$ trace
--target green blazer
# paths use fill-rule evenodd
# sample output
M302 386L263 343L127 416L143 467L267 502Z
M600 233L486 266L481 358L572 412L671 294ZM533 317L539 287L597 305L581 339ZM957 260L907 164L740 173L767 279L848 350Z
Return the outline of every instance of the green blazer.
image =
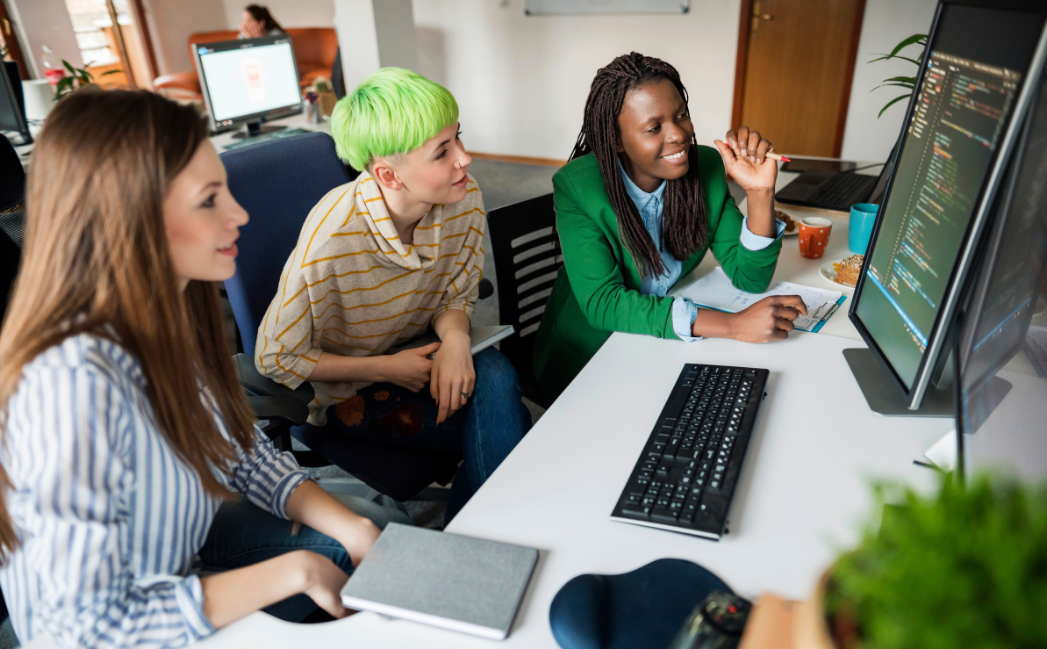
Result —
M534 363L537 379L551 400L560 394L614 331L643 334L678 340L672 325L672 297L645 296L640 293L642 277L619 235L617 219L593 153L568 162L553 178L557 227L564 259L537 334ZM683 262L681 278L695 268L702 260L709 247L736 287L749 292L763 292L772 278L781 246L780 239L763 250L751 251L739 243L743 217L728 190L722 159L715 149L699 146L699 163L707 204L709 242Z

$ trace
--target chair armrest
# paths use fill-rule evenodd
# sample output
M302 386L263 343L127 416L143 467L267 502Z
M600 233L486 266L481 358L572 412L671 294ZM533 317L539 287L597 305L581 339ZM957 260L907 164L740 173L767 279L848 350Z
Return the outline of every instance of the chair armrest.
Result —
M153 82L154 89L179 89L197 93L201 92L199 78L195 72L181 72L159 76Z
M252 411L256 418L266 420L281 419L295 426L304 424L309 414L308 406L293 395L284 396L248 396L247 398Z
M242 353L237 353L234 358L234 364L239 382L250 395L263 396L292 396L305 404L310 403L314 397L314 391L311 385L307 382L293 390L259 373L252 358Z

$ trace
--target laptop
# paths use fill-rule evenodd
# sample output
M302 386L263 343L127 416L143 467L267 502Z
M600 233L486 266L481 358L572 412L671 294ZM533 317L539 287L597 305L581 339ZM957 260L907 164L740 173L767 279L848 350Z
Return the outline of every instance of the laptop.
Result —
M879 175L875 176L855 173L858 169L843 171L837 171L815 168L804 170L801 175L775 194L775 201L838 211L848 211L852 205L859 203L879 203L882 198L893 169L895 156L893 149Z

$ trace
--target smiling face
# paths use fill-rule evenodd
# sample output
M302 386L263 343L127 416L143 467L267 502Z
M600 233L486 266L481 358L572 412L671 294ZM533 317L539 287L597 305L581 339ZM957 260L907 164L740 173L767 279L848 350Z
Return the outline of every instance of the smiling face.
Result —
M396 157L390 166L406 190L418 201L437 204L453 204L465 199L468 181L467 169L471 161L459 136L459 123L453 123L444 128L418 148ZM389 163L381 161L375 165Z
M625 95L618 119L618 151L627 174L644 191L652 192L665 180L673 180L684 176L689 169L688 150L695 133L685 102L672 82L665 78L645 83L631 90Z
M232 196L227 186L225 169L210 142L205 141L200 146L189 163L173 180L163 203L163 215L169 248L177 279L182 289L190 280L211 281L223 281L232 277L236 269L237 241L240 227L248 223L248 215Z

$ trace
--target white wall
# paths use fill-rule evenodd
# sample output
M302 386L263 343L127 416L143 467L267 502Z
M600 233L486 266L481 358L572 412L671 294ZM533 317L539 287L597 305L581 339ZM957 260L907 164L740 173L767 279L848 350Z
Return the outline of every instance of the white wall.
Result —
M216 0L143 0L143 5L157 59L158 70L160 75L178 72L188 72L194 70L189 54L187 40L190 34L194 33L228 29L225 13L222 4Z
M709 143L730 128L740 0L702 0L691 3L691 13L678 15L524 16L522 0L414 0L420 73L448 86L460 103L465 144L472 150L493 153L566 159L577 136L590 83L597 69L618 55L634 50L666 60L678 68L691 96L690 103L698 142ZM876 112L895 94L885 88L868 94L884 78L910 72L912 68L893 63L865 64L878 53L887 52L904 37L929 28L936 0L867 0L844 139L843 157L864 160L884 160L899 131L904 108L896 105L877 121Z
M877 114L886 103L904 92L902 88L888 87L869 92L885 79L894 76L914 76L917 67L907 62L887 61L868 64L879 55L888 53L902 40L916 33L926 33L930 27L937 2L933 0L868 0L860 40L841 156L848 159L878 161L885 160L900 133L907 103L903 101L896 103L878 119ZM912 47L903 52L912 58L919 49Z
M276 21L285 27L334 27L334 0L262 0L258 1L246 0L223 0L224 7L228 29L237 29L240 23L243 8L249 4L260 4L267 7Z
M81 67L83 63L64 0L16 0L7 4L12 13L11 17L20 28L21 43L26 48L32 74L37 78L44 78L44 69L42 63L42 47L46 45L52 49L59 59L67 60L76 67Z
M666 60L678 68L690 95L690 105L699 142L711 142L729 129L740 4L740 0L701 0L691 3L691 13L674 15L524 16L524 0L413 0L418 39L419 72L446 86L459 101L464 143L473 151L561 159L567 159L579 131L589 86L597 70L617 56L634 50Z

